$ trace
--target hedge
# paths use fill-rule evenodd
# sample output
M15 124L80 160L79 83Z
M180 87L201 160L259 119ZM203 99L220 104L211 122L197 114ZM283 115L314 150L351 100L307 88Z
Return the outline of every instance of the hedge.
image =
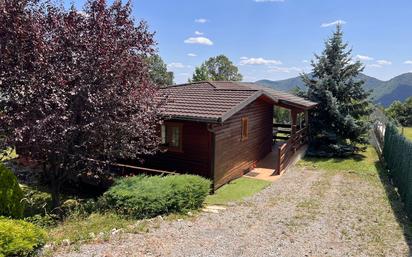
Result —
M23 196L24 196L22 191L17 181L16 177L11 170L7 168L2 164L0 162L0 216L3 216L15 218L21 218L23 215L24 207L22 203Z
M170 213L178 213L196 209L201 207L206 197L209 193L211 184L209 180L198 176L190 175L178 175L174 176L138 176L120 179L101 197L100 202L103 209L114 211L119 214L135 218L145 218Z
M0 217L0 257L9 256L30 256L45 243L46 237L46 232L33 224L20 220L14 220L2 217Z
M390 175L392 177L394 184L398 189L398 192L401 198L404 202L406 211L410 219L412 219L412 142L410 141L400 134L398 128L390 123L386 126L383 152L383 156Z

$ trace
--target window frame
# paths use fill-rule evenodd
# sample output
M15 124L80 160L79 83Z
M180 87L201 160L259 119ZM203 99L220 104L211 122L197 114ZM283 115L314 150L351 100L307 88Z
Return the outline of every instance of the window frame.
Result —
M248 139L249 133L249 120L247 116L241 118L241 141L244 141Z
M183 139L183 125L182 123L174 122L164 122L161 126L161 133L162 147L166 149L171 152L183 152L182 144L183 142L182 137ZM173 128L177 128L179 133L178 144L178 146L171 146L169 145L171 140L172 137L173 139Z

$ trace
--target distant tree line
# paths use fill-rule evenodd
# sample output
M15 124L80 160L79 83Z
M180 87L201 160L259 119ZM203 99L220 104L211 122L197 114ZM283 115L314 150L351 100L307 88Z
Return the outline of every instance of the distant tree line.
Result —
M393 102L385 111L386 114L390 117L397 121L403 126L407 127L411 127L412 125L412 97L408 97L404 102L396 101Z

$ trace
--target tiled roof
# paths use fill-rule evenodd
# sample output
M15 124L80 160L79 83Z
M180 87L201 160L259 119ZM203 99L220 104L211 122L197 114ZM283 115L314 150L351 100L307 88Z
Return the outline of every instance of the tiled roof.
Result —
M167 101L163 113L167 116L176 119L193 120L207 122L222 122L229 118L234 114L261 96L265 96L270 99L275 103L279 101L295 101L298 105L305 104L312 108L316 104L295 96L281 92L275 91L267 91L268 89L252 83L228 82L198 82L194 83L171 86L162 89L162 93L167 94Z
M310 101L292 94L266 87L253 83L243 83L252 89L261 90L262 90L270 94L280 100L278 101L287 105L291 105L302 109L310 109L316 106L318 104L317 103Z

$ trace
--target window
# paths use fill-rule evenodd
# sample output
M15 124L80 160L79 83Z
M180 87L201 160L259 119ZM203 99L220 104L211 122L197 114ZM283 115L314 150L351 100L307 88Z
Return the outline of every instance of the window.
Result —
M241 137L242 141L246 140L248 137L248 119L247 117L243 117L241 121Z
M168 150L177 152L181 152L182 150L182 124L178 123L166 123L161 126L161 142L163 146L167 147Z

